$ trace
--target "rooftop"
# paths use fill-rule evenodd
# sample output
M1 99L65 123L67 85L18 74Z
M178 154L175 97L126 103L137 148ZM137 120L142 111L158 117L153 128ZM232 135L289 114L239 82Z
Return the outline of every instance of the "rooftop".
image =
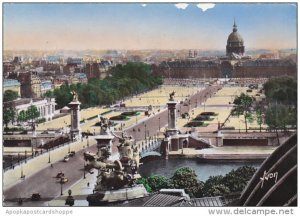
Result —
M20 86L20 82L18 80L12 79L4 79L3 82L3 87L15 86L16 85Z

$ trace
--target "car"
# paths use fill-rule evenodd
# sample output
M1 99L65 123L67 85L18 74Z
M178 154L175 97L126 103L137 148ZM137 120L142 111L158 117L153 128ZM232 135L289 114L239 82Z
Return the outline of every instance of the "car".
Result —
M64 177L64 173L63 172L59 172L56 176L56 178L59 178Z
M33 193L31 197L32 202L33 201L37 201L41 199L41 195L38 193Z
M68 182L68 178L64 177L60 178L59 182L63 184L64 183Z
M75 155L75 151L71 151L68 155L69 157L73 157Z
M63 160L65 162L69 161L69 157L70 156L66 155Z

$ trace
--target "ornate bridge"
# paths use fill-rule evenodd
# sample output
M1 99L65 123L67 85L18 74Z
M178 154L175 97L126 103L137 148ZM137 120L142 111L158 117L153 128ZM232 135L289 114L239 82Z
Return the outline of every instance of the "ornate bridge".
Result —
M152 138L154 139L149 139L139 142L138 143L139 150L140 152L140 158L142 159L150 156L159 157L161 156L160 150L162 139L158 139L157 137Z

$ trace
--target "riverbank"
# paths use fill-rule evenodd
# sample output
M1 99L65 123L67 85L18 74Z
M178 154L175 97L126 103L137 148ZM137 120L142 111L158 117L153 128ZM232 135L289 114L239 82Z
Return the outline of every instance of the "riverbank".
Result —
M218 161L261 161L267 158L277 147L271 146L226 146L224 147L219 147L203 149L199 150L192 148L187 148L181 149L177 151L169 151L169 158L194 158L198 159L203 162Z

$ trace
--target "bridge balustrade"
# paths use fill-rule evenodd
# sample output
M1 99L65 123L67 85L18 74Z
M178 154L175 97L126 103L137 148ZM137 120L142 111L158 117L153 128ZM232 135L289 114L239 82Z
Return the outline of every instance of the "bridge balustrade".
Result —
M144 144L144 145L141 149L140 155L141 154L142 154L153 151L157 150L160 146L161 144L161 140L157 139L157 141L152 141Z

